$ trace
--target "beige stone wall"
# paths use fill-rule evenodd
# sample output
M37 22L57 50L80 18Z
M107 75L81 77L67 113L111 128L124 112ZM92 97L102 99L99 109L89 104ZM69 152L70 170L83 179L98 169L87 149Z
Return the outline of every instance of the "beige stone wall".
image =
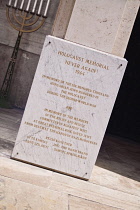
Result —
M100 1L92 0L76 0L72 15L70 21L65 37L65 39L78 43L103 51L116 55L123 57L127 46L128 42L138 10L140 4L139 0L98 0Z
M138 162L138 148L137 144L133 149L134 144L132 145L128 141L128 145L121 138L118 144L118 140L111 137L106 143L93 170L91 177L89 181L84 181L57 173L6 158L10 156L4 151L8 149L7 140L2 145L4 152L1 154L5 157L0 157L0 209L17 210L21 209L46 210L107 210L123 209L130 210L136 210L140 209L140 190L139 177L136 171L138 168L136 162ZM126 48L133 25L139 5L139 1L135 0L91 0L77 0L73 11L74 1L61 0L61 5L57 13L57 17L53 26L53 35L73 41L118 55L123 56ZM39 57L39 54L46 34L50 33L54 17L53 12L51 17L52 19L44 25L40 31L29 36L25 35L21 44L22 49L19 54L18 63L15 70L15 78L12 85L12 99L17 106L24 108ZM0 86L6 70L7 61L10 57L17 34L8 24L5 18L5 0L0 0L0 26L2 29L0 35L0 60L1 64L0 75ZM8 134L7 128L4 128L2 123L3 132L7 139L13 137L15 142L15 135L13 127ZM16 126L17 120L11 115L8 119L9 126L11 129L11 121ZM92 9L85 4L93 2ZM86 22L87 18L91 23L88 28ZM97 5L101 7L98 11L94 10ZM87 13L88 7L91 12L89 17ZM1 116L1 120L4 121L6 117ZM54 6L55 10L56 11L57 6ZM105 11L100 14L99 11ZM133 154L130 158L130 153ZM53 2L59 2L57 0ZM109 7L105 2L109 4ZM117 149L117 143L119 148ZM112 26L110 25L112 21Z
M3 210L5 209L10 210L31 210L29 209L38 210L113 210L117 209L122 210L139 210L140 206L140 186L139 182L128 178L108 170L95 166L92 176L89 182L81 180L36 167L12 160L0 157L0 209Z
M48 17L44 25L36 32L29 34L25 34L23 35L20 47L20 51L15 69L14 75L11 87L11 92L10 96L11 100L16 107L24 108L25 107L32 82L37 65L44 40L46 35L50 34L62 38L88 46L123 57L126 49L139 6L139 0L102 0L98 1L94 0L73 0L69 1L65 0L55 0L51 2ZM5 6L8 0L0 0L0 26L2 29L0 35L0 61L1 65L0 74L0 87L1 87L10 57L17 37L17 32L7 23L5 12Z

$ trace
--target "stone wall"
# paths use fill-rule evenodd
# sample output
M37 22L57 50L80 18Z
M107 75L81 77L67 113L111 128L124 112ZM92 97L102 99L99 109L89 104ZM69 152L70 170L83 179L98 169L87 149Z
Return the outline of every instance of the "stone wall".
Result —
M124 56L127 46L131 33L140 3L139 0L98 0L100 1L92 0L76 0L73 11L67 31L65 37L65 39L87 46L91 47L95 49L103 51L122 57Z
M20 48L14 73L12 82L11 87L10 99L15 106L20 108L24 108L25 107L28 96L34 75L37 66L43 43L45 38L47 34L52 34L52 29L57 10L59 4L59 0L53 0L50 5L48 14L48 18L46 19L45 23L38 31L28 34L23 34L23 36L21 42ZM6 3L8 3L8 0L0 0L0 29L1 27L0 37L0 88L1 86L4 78L12 52L13 48L15 44L18 33L18 32L11 27L8 22L6 18Z
M12 82L10 98L16 107L25 108L26 103L32 82L39 58L40 53L44 42L45 36L49 34L91 47L123 57L128 43L133 26L139 6L139 0L102 0L98 1L94 0L90 1L82 0L73 0L69 1L65 0L51 0L47 19L44 25L36 32L29 34L23 34L17 64L15 68L14 77ZM0 74L0 87L1 87L13 47L17 37L17 32L7 23L5 12L7 0L0 0L0 26L1 30L0 37L0 61L1 65Z

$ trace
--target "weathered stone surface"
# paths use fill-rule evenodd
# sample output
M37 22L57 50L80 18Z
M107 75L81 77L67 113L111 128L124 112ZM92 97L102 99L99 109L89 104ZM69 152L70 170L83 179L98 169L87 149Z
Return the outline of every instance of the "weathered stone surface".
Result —
M72 196L67 197L69 198L69 210L118 210L116 209L120 210L117 208L116 208L106 205L104 205L100 203L91 201L92 200L87 200Z
M50 189L58 191L67 193L67 194L75 196L103 204L103 205L107 205L118 208L130 210L139 210L140 206L140 197L138 196L137 196L116 190L96 184L92 184L89 182L78 180L73 178L58 174L53 174L53 177Z
M15 142L17 134L20 124L23 113L23 111L22 110L14 109L8 109L0 108L0 139L6 141ZM11 147L12 146L8 147L11 148Z
M10 157L12 153L12 151L14 147L14 143L8 140L2 139L0 137L0 156L6 157L10 158ZM1 127L0 129L1 131Z
M122 17L120 23L120 25L118 29L117 35L115 39L114 45L111 53L118 56L124 56L127 46L130 36L132 31L136 16L138 12L140 5L140 1L138 0L127 0Z
M23 210L27 209L40 210L53 210L55 209L68 210L68 200L67 195L47 189L29 184L23 182L0 176L0 209L3 210L5 209L10 210L14 210L18 209Z
M3 157L1 157L0 160L0 175L9 177L10 178L15 179L16 176L16 179L21 181L24 182L38 186L46 188L49 188L50 185L52 180L52 174L53 172L30 165L16 161L12 160L9 160Z
M106 135L105 139L104 144L102 144L100 155L100 158L97 160L96 165L100 167L121 175L123 177L127 177L132 180L136 180L136 181L140 182L140 177L138 172L139 170L139 166L140 158L139 154L140 148L140 144L131 140L115 136L110 135Z
M139 0L112 0L114 1L108 0L101 1L91 0L88 1L84 0L76 0L73 12L70 21L66 34L65 39L87 46L92 47L96 49L114 54L123 57L127 46L128 42L137 13L140 5Z
M34 76L37 65L38 64L39 56L31 53L20 50L18 56L17 61L14 72L11 85L10 94L10 100L14 106L18 107L19 108L25 108L25 107L29 93ZM13 49L10 47L0 44L0 48L2 53L0 55L1 64L0 79L0 89L1 87L3 82L8 66Z
M139 155L139 151L140 145L136 143L123 138L106 135L105 137L97 159L96 165L93 170L89 182L112 189L139 196L140 194L140 182L139 184L140 179L138 171L140 159ZM0 158L0 174L4 176L9 176L7 177L15 178L22 181L41 186L48 187L48 185L51 181L52 172L26 164L17 161L9 160L5 158ZM17 122L22 115L22 111L15 109L0 109L0 119L1 125L3 122L3 127L7 128L7 132L3 131L1 134L6 138L7 133L11 134L11 129L15 131L14 121ZM14 145L11 141L2 139L0 141L0 156L9 157L11 155ZM17 135L18 129L15 132ZM5 119L5 121L2 120Z
M49 189L55 192L59 192L63 194L81 198L90 201L101 204L106 207L107 206L111 206L115 208L118 208L132 210L139 210L140 204L140 196L139 198L140 192L139 183L135 181L135 185L133 185L134 189L127 190L127 187L122 189L121 185L125 185L123 183L119 183L118 189L115 189L114 183L113 184L111 179L110 181L111 171L107 172L101 168L95 166L94 174L95 172L95 177L94 184L89 182L84 181L63 175L33 166L16 161L0 157L0 175L8 177L12 179L20 180L24 183L29 183L33 186L40 186L46 189ZM134 181L122 176L121 178L124 183L128 186L132 186ZM72 207L78 204L79 200L72 199L72 204L71 202ZM96 175L102 172L102 182L99 175L97 180ZM83 200L82 201L85 206L89 204ZM116 178L120 179L120 177L116 174ZM108 182L106 182L107 176L108 174ZM103 179L106 185L104 186ZM17 183L15 181L15 186ZM28 189L26 192L28 193ZM133 194L137 194L137 196ZM110 189L113 188L114 186L114 189ZM116 182L116 180L113 181ZM92 202L91 205L92 207Z
M139 0L115 0L110 2L110 0L89 2L87 3L91 5L89 7L83 6L87 1L76 1L76 5L72 11L73 7L75 0L69 1L61 0L55 23L53 25L58 6L60 2L56 0L51 2L50 9L46 22L41 29L34 33L28 34L23 35L20 47L24 50L30 52L34 53L39 55L40 54L45 37L48 34L52 34L59 37L64 37L69 40L105 51L119 56L123 56L126 49L133 25L139 6ZM12 50L9 46L14 46L17 37L17 33L8 23L6 19L5 11L6 7L5 6L8 0L0 0L0 26L2 29L0 35L0 43L7 47L9 52L4 54L6 61L3 60L3 56L0 58L1 64L4 68L0 73L0 87L3 78L5 74ZM25 108L25 106L29 92L32 81L32 75L28 75L21 71L20 77L18 79L15 74L15 77L18 82L14 84L14 90L12 86L12 93L11 98L15 105L20 108ZM27 90L25 85L23 91L23 85L19 91L18 84L21 83L21 78L29 82L29 86L27 84ZM36 68L37 60L34 56L34 61L35 65L30 65L30 71L35 72ZM21 69L21 65L26 69L26 62L23 64L20 64L24 61L21 59L17 69ZM85 12L87 8L91 8L92 14L88 16L88 12ZM25 52L25 57L30 57L28 53ZM71 11L72 13L72 17L69 25L69 20L71 16ZM4 52L3 48L0 46L2 52ZM100 11L102 15L100 17ZM23 80L21 84L24 84ZM108 9L108 4L109 6L109 12ZM29 77L31 80L29 81Z
M0 138L13 142L15 142L17 136L17 132L13 130L10 130L10 133L9 130L10 129L4 128L1 127L0 130Z
M57 12L55 19L55 21L53 25L52 34L52 35L60 38L64 38L66 33L66 32L70 19L73 9L75 2L75 0L68 1L66 0L60 0L60 2Z
M93 166L96 160L105 131L120 85L125 69L127 62L125 59L117 57L79 45L60 39L49 36L46 39L30 94L15 146L12 156L14 158L52 169L58 171L85 179L89 179Z
M137 182L137 177L139 174L135 172L135 176L132 177L134 178L129 178L114 172L110 170L108 170L102 167L96 166L95 166L92 172L91 178L90 178L89 182L91 182L95 184L111 188L112 189L124 192L130 194L128 193L138 196L140 196L140 183L138 180ZM129 173L131 173L131 169L129 170L129 167L131 167L131 165L127 166L126 165L125 168L122 165L121 167L123 168L122 172L126 170L129 171ZM116 165L114 162L115 167L119 167L119 163L118 165L116 161ZM132 172L134 170L136 170L136 168L132 168ZM102 162L103 162L107 161L108 160L102 160ZM110 164L110 161L108 161L108 165ZM136 180L134 180L135 178L136 175ZM110 158L111 160L111 157Z
M102 1L90 0L89 1L83 0L76 0L73 12L70 21L66 34L65 39L94 48L100 50L111 53L112 47L114 43L114 39L115 39L120 22L123 11L127 0L112 0L114 1L106 0Z

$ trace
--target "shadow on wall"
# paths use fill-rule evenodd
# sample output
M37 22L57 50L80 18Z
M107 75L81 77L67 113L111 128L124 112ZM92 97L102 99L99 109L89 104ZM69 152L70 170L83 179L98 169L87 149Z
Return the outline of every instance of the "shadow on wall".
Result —
M31 86L34 76L37 65L38 64L39 56L22 50L19 50L19 52L16 65L15 68L11 85L10 96L10 100L14 106L19 108L24 109L27 101L28 96ZM4 62L1 62L0 75L0 88L1 86L3 81L6 73L8 62L10 59L11 54L14 48L0 44L0 48L2 52L2 54L0 54L0 60Z
M140 10L139 10L133 30L131 35L125 57L128 61L128 64L123 80L117 99L112 113L108 127L107 132L112 134L115 135L123 136L123 137L131 139L135 141L139 141L140 143L140 101L139 97L140 89L140 55L139 57L140 51L140 41L139 37L140 31Z
M130 178L134 180L140 181L140 137L140 102L139 98L140 88L140 84L139 80L140 76L140 69L139 71L140 61L139 55L140 49L140 41L139 37L140 31L140 10L139 10L135 24L131 35L125 57L128 61L128 64L121 87L113 110L106 133L108 133L119 136L121 137L115 137L106 135L102 145L98 159L96 165L124 176Z
M53 24L59 3L59 0L55 0L50 3L48 14L48 17L45 22L43 26L37 31L33 33L27 34L24 33L21 40L20 48L15 69L12 82L11 85L10 96L10 100L14 106L20 108L24 109L27 101L32 82L39 58L39 57L46 35L51 34L51 32ZM1 65L0 72L0 88L1 88L11 56L13 50L13 46L14 46L17 38L18 32L10 26L6 18L6 14L5 13L6 9L6 5L8 2L8 0L0 0L0 19L1 23L0 23L3 27L3 28L0 34L0 61Z

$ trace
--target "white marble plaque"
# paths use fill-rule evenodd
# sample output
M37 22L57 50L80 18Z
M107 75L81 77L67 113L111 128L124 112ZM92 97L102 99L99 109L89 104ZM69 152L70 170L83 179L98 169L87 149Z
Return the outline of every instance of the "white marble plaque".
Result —
M64 40L50 36L47 36L44 45L33 83L19 131L12 155L12 158L20 160L50 169L77 177L84 179L89 179L91 173L99 151L104 135L111 113L124 73L126 67L127 61L124 59Z

